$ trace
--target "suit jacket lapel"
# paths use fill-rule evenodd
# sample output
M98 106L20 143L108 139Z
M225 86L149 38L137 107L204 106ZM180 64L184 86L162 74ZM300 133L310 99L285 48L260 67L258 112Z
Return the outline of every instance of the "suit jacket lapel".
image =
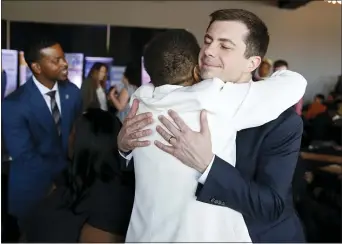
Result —
M56 125L55 124L50 111L43 96L40 92L39 90L34 83L32 78L31 78L27 81L27 85L29 92L29 102L33 109L33 113L40 125L49 133L51 133L51 128ZM56 136L57 134L57 129L56 131Z

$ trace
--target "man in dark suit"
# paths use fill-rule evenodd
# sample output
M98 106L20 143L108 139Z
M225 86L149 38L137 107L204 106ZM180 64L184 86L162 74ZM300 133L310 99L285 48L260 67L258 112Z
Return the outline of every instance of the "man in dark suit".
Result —
M25 59L33 74L32 78L5 99L2 105L2 118L4 138L10 155L13 159L10 166L9 187L9 212L18 218L19 224L29 211L31 207L46 195L53 185L54 177L67 166L67 160L68 137L75 119L81 111L81 101L79 89L73 84L68 81L68 65L65 59L63 50L56 41L45 40L32 44L25 52Z
M201 128L199 132L192 131L180 117L173 110L168 112L174 123L172 123L162 115L159 119L168 131L159 126L155 129L170 145L165 145L158 141L154 142L160 149L176 157L184 164L202 173L196 192L197 200L209 204L217 205L217 207L228 207L241 213L244 217L252 242L305 242L301 224L293 205L292 190L291 184L299 153L302 130L302 119L290 108L275 120L262 126L238 132L237 137L237 159L235 168L212 153L211 138L205 111L201 113ZM211 14L211 21L207 30L199 57L199 63L202 79L217 77L224 81L239 83L250 82L252 78L252 73L260 64L268 48L269 38L267 27L257 16L250 12L239 9L226 9L216 11ZM142 129L153 121L150 113L136 115L138 102L134 101L132 108L124 123L118 137L118 146L121 154L127 154L136 147L149 146L151 142L138 139L153 133L150 129ZM229 106L229 104L219 104L216 106Z

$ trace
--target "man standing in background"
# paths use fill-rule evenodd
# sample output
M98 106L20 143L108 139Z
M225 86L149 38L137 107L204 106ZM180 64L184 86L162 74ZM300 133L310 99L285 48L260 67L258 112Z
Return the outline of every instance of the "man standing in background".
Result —
M33 206L46 195L52 187L55 176L67 167L67 147L69 134L76 118L81 112L81 102L80 91L75 85L68 81L68 65L65 59L64 53L59 43L51 40L41 40L29 46L28 50L25 50L25 59L33 75L25 84L5 98L2 104L2 122L4 139L9 153L13 160L10 165L9 184L9 213L17 217L20 225Z
M284 60L278 60L274 62L273 67L273 72L275 72L281 70L288 70L288 62ZM303 99L302 97L294 107L297 114L300 116L302 115Z

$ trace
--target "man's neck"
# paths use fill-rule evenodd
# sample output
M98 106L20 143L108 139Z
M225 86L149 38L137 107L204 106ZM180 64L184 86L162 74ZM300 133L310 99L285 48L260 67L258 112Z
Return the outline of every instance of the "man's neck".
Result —
M49 80L42 77L36 76L35 76L37 80L38 81L44 86L51 90L54 86L56 82L56 81Z
M251 81L252 79L252 74L247 74L249 75L242 75L239 80L238 80L235 82L233 83L247 83Z

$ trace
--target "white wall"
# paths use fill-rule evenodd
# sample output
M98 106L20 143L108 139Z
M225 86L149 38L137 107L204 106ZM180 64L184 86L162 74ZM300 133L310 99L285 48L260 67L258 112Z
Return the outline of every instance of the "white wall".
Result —
M120 1L107 1L2 1L2 19L21 21L50 22L59 23L108 24L121 26L185 28L193 32L201 43L209 19L208 15L213 11L222 8L243 8L254 12L266 22L271 35L271 42L267 56L274 60L280 58L286 59L290 63L291 69L298 71L306 77L309 83L305 98L310 99L317 92L328 92L337 80L337 76L341 74L341 7L321 1L316 1L296 10L282 10L266 2L248 1Z

